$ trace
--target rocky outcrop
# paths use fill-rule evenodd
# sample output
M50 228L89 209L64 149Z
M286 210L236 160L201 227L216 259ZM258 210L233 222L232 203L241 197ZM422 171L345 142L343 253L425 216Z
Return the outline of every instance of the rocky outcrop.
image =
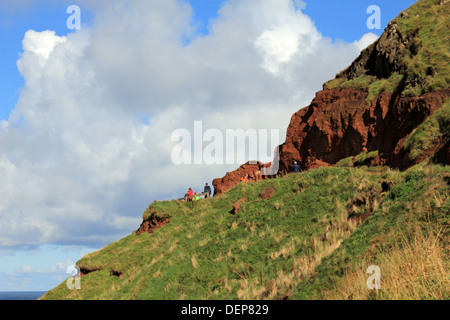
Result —
M136 232L137 237L138 236L143 233L149 233L151 234L155 232L155 230L160 228L166 225L169 221L169 217L167 216L160 216L155 214L151 214L148 218L144 219L139 228Z
M405 73L408 65L404 62L406 57L416 55L420 44L415 41L415 37L419 29L412 29L403 34L398 30L398 20L407 16L408 12L404 10L397 18L390 22L383 33L377 41L362 51L360 56L346 69L336 76L339 78L344 78L351 80L363 75L373 75L379 78L387 78L394 72L401 74Z
M248 181L257 181L263 179L260 173L260 168L265 165L259 162L254 164L247 163L241 166L236 170L228 173L222 178L218 178L213 180L214 196L224 193L234 187L241 182L241 178L248 174Z

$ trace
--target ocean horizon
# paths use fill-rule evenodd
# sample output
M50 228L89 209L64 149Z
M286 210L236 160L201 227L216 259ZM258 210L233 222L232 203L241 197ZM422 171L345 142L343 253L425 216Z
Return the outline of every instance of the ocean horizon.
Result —
M4 292L0 292L0 300L36 300L43 296L47 291L13 291L9 292L3 291Z

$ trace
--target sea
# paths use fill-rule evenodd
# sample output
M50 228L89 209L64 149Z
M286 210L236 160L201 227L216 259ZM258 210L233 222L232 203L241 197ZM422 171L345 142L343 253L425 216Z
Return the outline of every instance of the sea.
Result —
M26 291L22 292L20 291L17 291L13 292L0 292L0 300L36 300L43 296L46 292L47 291Z

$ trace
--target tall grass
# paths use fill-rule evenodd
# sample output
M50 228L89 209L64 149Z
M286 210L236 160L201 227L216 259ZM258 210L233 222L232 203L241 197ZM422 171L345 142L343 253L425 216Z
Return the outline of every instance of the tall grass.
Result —
M322 296L326 299L349 299L360 300L375 299L398 300L437 300L442 299L446 300L450 299L449 254L449 246L448 239L444 238L442 232L433 232L425 236L421 231L417 231L412 235L403 235L395 242L393 247L379 255L376 260L376 265L380 267L381 273L381 288L369 290L366 283L369 276L366 272L367 267L374 264L374 260L366 258L359 262L353 270L345 274L341 283Z

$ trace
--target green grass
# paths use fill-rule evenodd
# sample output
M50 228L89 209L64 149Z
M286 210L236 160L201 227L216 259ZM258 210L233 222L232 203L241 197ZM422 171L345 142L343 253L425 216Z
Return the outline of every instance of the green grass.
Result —
M407 58L408 70L406 77L406 87L404 91L404 95L416 96L428 92L436 91L442 88L448 88L450 80L450 69L448 63L450 59L449 45L450 41L450 21L448 18L450 14L450 3L439 5L440 0L428 0L426 1L418 1L409 11L408 16L398 21L399 31L404 34L413 30L419 30L416 41L419 48L416 56Z
M214 198L190 204L176 201L154 202L145 212L170 216L170 222L152 234L130 235L82 258L77 264L83 269L96 270L81 278L81 290L68 290L64 282L46 294L43 299L276 299L286 297L293 299L317 299L339 280L339 274L352 268L353 263L371 254L367 249L375 239L379 239L379 252L389 252L386 246L394 235L407 231L405 222L424 228L448 224L448 214L443 214L442 208L448 208L448 187L442 178L450 173L447 167L434 166L431 170L419 166L403 173L384 168L359 168L337 167L320 168L298 174L290 174L281 178L239 185L227 193ZM276 191L270 200L259 199L259 194L265 186L272 186ZM243 196L248 198L237 215L230 214L232 204ZM393 181L397 185L388 193L381 193L381 181ZM428 210L434 197L440 197L439 208ZM358 220L374 211L362 225ZM111 270L123 272L120 278L111 274Z
M369 151L371 152L365 151L358 155L345 158L340 160L336 165L338 167L353 167L368 166L372 160L376 159L379 155L378 149L374 151Z
M368 85L368 95L366 99L366 104L370 105L369 104L383 92L387 92L391 94L395 94L401 85L403 80L404 76L397 73L393 73L389 78L385 79L381 79L377 81L374 81Z

